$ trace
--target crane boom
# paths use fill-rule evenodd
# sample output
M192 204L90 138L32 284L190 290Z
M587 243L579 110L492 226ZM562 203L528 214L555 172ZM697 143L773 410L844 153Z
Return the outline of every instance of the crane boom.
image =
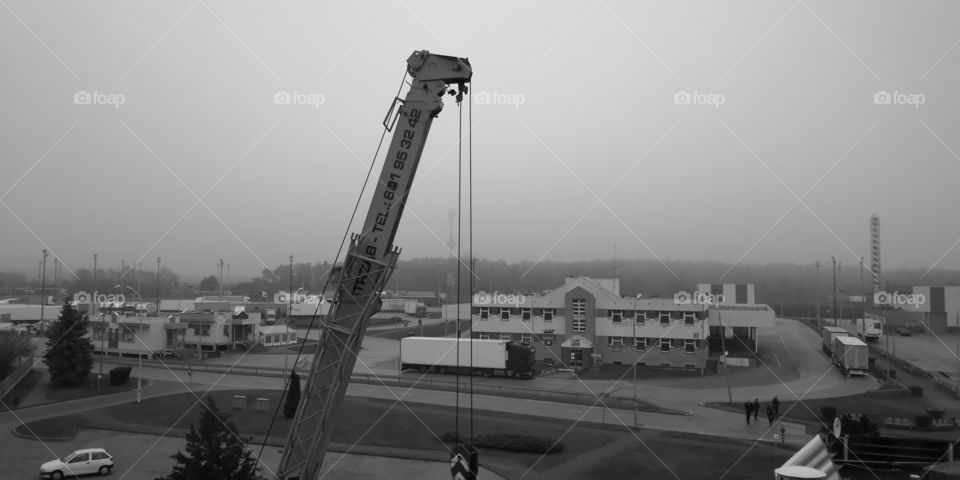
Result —
M290 429L276 477L282 480L312 480L317 477L334 427L335 414L345 394L366 329L368 319L381 308L380 294L395 266L400 251L393 243L432 122L443 108L442 97L451 83L459 86L458 101L473 75L468 59L432 54L425 50L414 52L407 60L408 73L411 77L410 88L397 112L395 129L362 231L352 235L349 248L337 281L335 299L331 309L320 327L319 340L298 408Z

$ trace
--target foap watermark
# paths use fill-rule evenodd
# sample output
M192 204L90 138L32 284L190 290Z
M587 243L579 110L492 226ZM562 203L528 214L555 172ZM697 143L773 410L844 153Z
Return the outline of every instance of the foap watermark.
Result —
M897 292L891 292L879 291L874 294L874 305L899 306L909 306L916 308L926 303L926 297L922 294L908 294Z
M103 105L112 106L117 109L127 101L125 95L118 93L109 93L96 91L90 92L83 90L74 93L73 98L74 105Z
M507 93L496 91L492 92L482 91L474 92L474 102L479 105L511 105L517 108L526 103L526 99L525 95L517 93Z
M103 294L95 291L92 295L84 291L79 291L74 294L74 303L79 305L83 304L88 305L92 303L101 304L125 303L125 296L122 294Z
M316 110L327 101L325 95L317 93L308 93L297 91L290 92L283 90L273 93L273 102L277 105L302 105L313 106Z
M706 105L718 108L725 103L726 99L724 94L718 93L711 93L696 91L690 92L683 90L674 93L673 97L674 103L678 105Z
M490 293L484 292L479 292L473 296L473 305L513 305L516 307L526 302L526 296L522 294L504 294L497 292Z
M291 295L290 293L283 291L274 294L274 303L283 304L291 303L296 304L314 304L314 305L322 303L324 299L322 295L308 294L297 292Z
M700 292L690 293L685 291L681 291L674 294L674 303L681 305L712 305L725 303L725 298L723 294L702 293Z
M876 92L873 96L873 102L878 105L907 105L912 106L917 109L925 103L925 95L920 93L908 93L896 91L891 92L883 90Z

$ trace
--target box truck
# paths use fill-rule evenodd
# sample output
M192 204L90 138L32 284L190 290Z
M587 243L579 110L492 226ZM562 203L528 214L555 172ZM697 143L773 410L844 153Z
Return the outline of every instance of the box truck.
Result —
M844 375L863 375L867 374L869 364L868 359L868 347L863 341L855 337L849 336L838 336L834 338L833 353L834 364L838 367Z
M500 375L516 378L532 378L535 374L535 350L533 346L505 340L486 340L462 338L434 337L411 337L401 338L401 370L416 370L420 372L453 373L458 371L462 373L487 376ZM457 360L457 344L459 340L459 364ZM472 345L472 363L473 369L471 373L471 343Z
M822 341L822 350L828 355L832 355L832 352L834 344L834 338L838 336L849 336L849 332L845 329L841 327L831 326L824 326L821 331Z
M882 322L880 319L870 318L858 318L856 321L856 328L857 336L866 342L870 343L874 343L878 342L883 330Z

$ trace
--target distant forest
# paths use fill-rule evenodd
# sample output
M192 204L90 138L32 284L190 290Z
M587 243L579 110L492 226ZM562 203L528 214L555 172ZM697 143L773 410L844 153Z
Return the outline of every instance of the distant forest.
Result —
M534 293L559 287L567 276L583 275L596 278L620 277L621 295L630 296L640 293L646 297L670 297L678 291L693 291L698 283L755 283L757 302L768 304L779 311L783 307L789 310L811 306L816 302L817 270L813 263L803 265L784 263L758 264L739 264L732 268L727 263L696 261L617 260L601 260L566 262L555 261L510 263L503 261L476 259L473 291ZM401 260L386 290L439 292L451 300L457 298L457 260L450 258L417 258ZM231 282L222 288L233 293L250 296L253 301L271 298L277 291L289 289L291 284L291 265L279 265L271 270L265 268L259 276L242 282ZM960 271L934 269L927 273L921 269L884 270L883 289L889 291L907 291L914 285L960 285ZM182 282L176 273L164 268L160 272L160 293L163 298L189 298L219 290L218 279L214 273L195 284ZM121 281L119 269L99 269L97 276L97 287L93 286L92 270L79 269L76 278L61 279L58 286L69 293L80 290L114 292ZM293 265L292 286L310 293L320 293L325 285L332 264L324 263L297 263ZM861 291L861 273L858 259L839 268L838 289L842 295L859 295ZM128 286L138 290L145 300L153 299L156 294L156 271L139 274L131 269L122 280L129 295ZM0 293L8 295L16 288L37 286L24 275L0 272ZM828 303L833 287L832 265L824 262L819 269L821 304ZM465 259L459 269L460 298L465 302L470 296L470 278ZM872 292L872 280L869 270L863 270L862 277L864 291ZM48 289L53 280L48 273Z

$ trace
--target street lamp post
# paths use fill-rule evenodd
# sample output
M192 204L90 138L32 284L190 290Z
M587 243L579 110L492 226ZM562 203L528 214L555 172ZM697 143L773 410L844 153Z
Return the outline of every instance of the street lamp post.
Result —
M637 347L637 333L636 329L638 317L637 304L641 296L642 295L638 293L635 297L633 308L633 330L634 358L632 363L633 377L633 406L634 426L636 427L638 423L637 401L638 399L637 368L638 358L636 357Z
M820 296L819 289L820 277L819 273L820 269L820 261L815 261L816 269L816 278L815 297L816 313L818 332L822 331L821 317L820 306Z
M41 284L41 324L45 321L44 312L44 307L46 302L45 289L45 269L46 259L49 254L48 249L42 249L42 261Z
M837 300L837 262L835 257L831 256L833 267L833 308L834 326L838 325L837 324L837 313L838 309Z
M142 309L143 308L141 295L138 290L135 289L130 286L126 286L126 288L132 291L137 295L139 308L137 308L138 324L137 336L135 337L140 344L145 346L144 342L140 339L139 335L142 331L143 314ZM142 375L142 352L138 352L138 367L137 390L137 403L141 403Z
M723 350L724 366L725 375L728 394L728 404L732 404L732 390L730 382L729 369L729 353L725 347L725 328L722 322L722 317L719 300L712 304L716 307L718 315L718 321L721 331L720 337L721 341L721 349Z
M288 309L287 313L288 321L292 321L292 308L293 286L293 262L294 256L290 254L289 258L290 266L290 270L289 279L290 285L288 299Z

